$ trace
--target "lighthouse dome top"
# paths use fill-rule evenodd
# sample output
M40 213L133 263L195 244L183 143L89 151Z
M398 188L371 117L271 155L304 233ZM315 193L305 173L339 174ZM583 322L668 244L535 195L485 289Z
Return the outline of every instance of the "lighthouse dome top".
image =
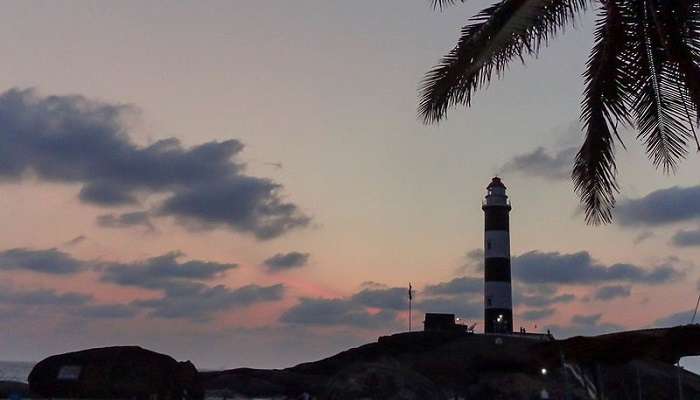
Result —
M487 187L487 189L500 188L506 189L506 187L502 182L500 178L501 177L495 176L497 177L493 177L491 182L490 183Z
M506 194L506 186L502 182L500 178L496 176L492 179L491 183L487 187L487 192L482 207L484 210L488 207L496 206L497 207L507 207L510 211L510 203Z

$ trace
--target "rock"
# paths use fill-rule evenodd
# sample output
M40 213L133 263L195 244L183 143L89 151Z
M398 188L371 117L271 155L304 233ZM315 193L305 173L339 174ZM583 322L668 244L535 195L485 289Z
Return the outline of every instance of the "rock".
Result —
M674 328L623 332L586 338L580 337L557 341L545 336L525 335L485 335L456 332L413 332L381 337L377 342L351 349L325 359L279 370L239 369L199 374L207 394L225 397L292 399L308 398L330 400L361 399L454 399L529 400L542 398L580 400L595 398L620 399L641 397L647 399L680 398L679 390L683 390L683 398L700 398L700 376L679 369L672 364L680 357L700 354L700 326L695 325Z
M35 366L29 376L29 386L32 392L44 397L83 398L125 398L148 399L202 399L203 395L197 370L190 362L178 362L171 357L134 346L118 346L91 349L48 357Z
M4 381L0 380L0 398L24 398L31 397L30 394L29 385L25 383L21 382L11 381Z
M394 363L359 363L343 370L331 378L327 384L325 392L320 398L331 400L374 399L391 400L442 400L446 399L439 387L428 379L414 371L404 368Z

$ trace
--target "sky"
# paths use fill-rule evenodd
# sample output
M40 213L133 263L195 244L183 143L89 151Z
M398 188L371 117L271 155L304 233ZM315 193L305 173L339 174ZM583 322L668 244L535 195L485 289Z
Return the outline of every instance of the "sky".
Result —
M417 89L423 76L456 41L461 25L488 2L472 1L438 12L425 1L191 1L115 2L15 1L4 4L0 38L0 188L0 314L7 329L0 330L0 360L37 360L56 353L97 346L135 344L191 361L201 368L282 367L320 358L407 328L407 283L415 288L413 327L420 327L424 312L452 312L471 323L482 320L483 196L492 175L502 176L512 202L511 233L515 325L538 331L551 330L557 337L688 323L697 298L699 274L694 261L700 254L700 159L693 150L673 176L654 169L632 131L623 132L627 150L617 147L621 191L612 225L586 226L568 176L575 151L582 141L578 120L583 71L592 39L592 11L526 65L516 64L475 98L471 109L455 108L442 124L426 126L416 117Z

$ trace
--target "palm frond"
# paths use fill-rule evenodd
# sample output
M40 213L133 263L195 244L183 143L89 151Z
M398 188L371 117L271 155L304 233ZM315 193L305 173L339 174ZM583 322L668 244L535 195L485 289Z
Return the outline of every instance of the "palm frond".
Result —
M572 174L575 190L579 195L584 208L587 222L594 224L607 223L612 220L612 209L615 203L615 194L619 191L616 181L615 146L614 133L620 141L616 128L618 121L627 124L631 121L626 107L635 78L629 75L629 58L627 46L627 35L620 6L617 0L607 0L598 15L595 33L595 44L589 57L584 75L586 82L581 118L586 135L585 141L576 157Z
M435 9L444 10L446 7L451 6L459 2L465 3L465 0L431 0L431 5L433 9Z
M489 83L494 72L500 76L508 65L516 56L522 60L524 55L537 55L542 44L546 44L550 37L564 28L580 10L585 9L587 0L503 0L480 12L471 19L471 23L462 29L461 36L456 47L445 56L438 65L428 72L420 88L419 114L426 123L437 122L444 118L449 108L458 104L469 105L474 91Z
M680 159L684 158L687 153L688 139L692 137L691 126L687 120L686 103L682 92L677 89L685 84L678 65L669 58L669 43L668 36L655 8L650 5L650 0L642 0L636 10L635 34L637 38L636 54L639 68L637 81L639 86L634 107L639 132L638 136L645 144L647 153L655 166L662 168L667 173L675 170Z

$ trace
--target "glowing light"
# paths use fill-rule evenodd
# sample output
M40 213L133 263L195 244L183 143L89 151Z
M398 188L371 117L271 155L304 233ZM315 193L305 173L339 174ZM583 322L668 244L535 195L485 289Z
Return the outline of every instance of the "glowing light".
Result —
M547 375L547 371L548 372L546 368L542 368L541 370L541 374L543 375Z

